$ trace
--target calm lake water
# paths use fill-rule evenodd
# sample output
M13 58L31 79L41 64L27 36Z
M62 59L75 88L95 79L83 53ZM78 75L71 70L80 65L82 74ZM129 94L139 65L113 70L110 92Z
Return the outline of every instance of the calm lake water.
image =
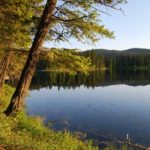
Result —
M36 73L36 74L32 82L31 90L26 102L27 111L29 115L38 115L44 117L45 123L52 121L54 121L53 128L57 130L68 129L72 131L83 131L87 133L89 137L101 140L107 139L109 137L120 139L126 139L126 135L129 134L130 138L134 143L138 143L146 145L150 145L150 72L146 71L131 71L101 72L97 71L92 73L88 76L86 76L79 74L75 76L70 76L64 73L59 74L53 73Z

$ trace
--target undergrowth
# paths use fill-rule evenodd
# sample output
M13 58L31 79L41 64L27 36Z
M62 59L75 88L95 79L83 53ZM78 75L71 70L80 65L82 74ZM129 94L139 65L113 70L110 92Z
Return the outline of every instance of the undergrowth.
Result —
M5 110L9 103L9 101L11 97L14 90L13 88L7 85L4 85L4 86L0 93L0 145L2 145L5 149L16 150L98 150L98 148L92 146L92 143L89 141L84 141L79 140L78 136L67 131L55 131L44 126L43 121L40 117L35 117L27 116L25 112L23 111L14 116L14 115L8 117L2 112Z

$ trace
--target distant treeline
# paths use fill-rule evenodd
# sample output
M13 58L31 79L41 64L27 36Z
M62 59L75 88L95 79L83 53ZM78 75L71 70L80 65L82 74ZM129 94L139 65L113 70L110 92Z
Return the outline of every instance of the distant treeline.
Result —
M109 69L150 69L150 53L143 53L145 52L138 53L130 51L131 50L121 52L117 51L110 51L109 53L109 50L89 50L91 51L86 51L82 53L81 54L87 57L90 57L92 62L92 65L94 65L96 69L104 69L102 68Z
M44 71L65 72L74 72L72 71L80 72L80 70L84 71L88 66L92 66L91 67L90 71L93 71L94 69L103 70L132 70L143 69L150 70L150 50L134 49L123 51L118 51L112 50L114 51L108 50L92 50L81 52L70 51L66 50L65 51L61 50L52 50L48 51L48 49L46 49L47 51L42 53L40 58L38 62L36 70L39 71ZM11 58L11 62L9 65L9 69L8 76L14 78L19 78L20 73L25 62L28 52L24 51L25 52L15 50L13 53L13 57ZM85 57L89 57L91 59L81 59L84 57L79 57L79 55L81 55ZM1 59L3 55L1 53L0 55L0 59ZM91 65L90 65L90 61L91 61Z

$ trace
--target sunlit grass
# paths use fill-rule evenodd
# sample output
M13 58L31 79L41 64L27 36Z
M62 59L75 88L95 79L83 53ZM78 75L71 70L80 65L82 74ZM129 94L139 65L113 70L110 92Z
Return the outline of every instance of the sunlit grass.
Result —
M25 112L21 112L16 116L12 116L6 117L4 113L3 112L6 108L9 102L11 96L14 90L14 89L7 85L4 85L4 86L0 94L0 145L2 145L7 149L16 150L27 150L31 149L36 150L97 150L98 148L93 147L90 141L84 141L79 140L77 136L68 132L68 131L61 132L57 132L52 130L48 128L43 125L43 120L39 117L31 117L26 115Z

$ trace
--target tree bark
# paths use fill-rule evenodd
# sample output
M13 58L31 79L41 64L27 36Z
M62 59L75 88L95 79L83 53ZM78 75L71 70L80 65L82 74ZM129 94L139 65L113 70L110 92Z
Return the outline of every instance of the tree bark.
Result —
M1 90L1 89L5 81L5 77L8 70L9 65L11 56L12 51L11 53L11 47L10 50L9 50L6 52L4 57L1 63L0 70L0 92Z
M34 39L33 43L29 52L29 54L25 65L22 72L19 82L15 91L12 97L9 105L5 112L6 115L9 115L18 111L20 111L24 103L24 100L29 88L32 78L34 74L39 57L40 54L42 50L42 46L46 35L48 33L49 25L51 22L52 15L54 11L56 6L57 0L47 0L47 2L42 16L38 27L37 32Z

